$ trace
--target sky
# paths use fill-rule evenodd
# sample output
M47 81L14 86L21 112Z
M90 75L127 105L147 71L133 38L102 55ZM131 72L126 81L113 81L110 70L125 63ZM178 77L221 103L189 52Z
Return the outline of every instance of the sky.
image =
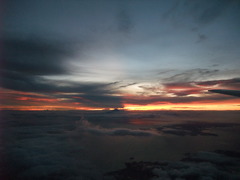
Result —
M212 89L225 89L240 90L240 20L240 2L236 0L171 0L167 1L159 0L65 0L10 0L1 2L1 70L0 95L1 109L28 110L97 110L117 108L123 108L127 110L240 110L240 100L236 97L208 92Z

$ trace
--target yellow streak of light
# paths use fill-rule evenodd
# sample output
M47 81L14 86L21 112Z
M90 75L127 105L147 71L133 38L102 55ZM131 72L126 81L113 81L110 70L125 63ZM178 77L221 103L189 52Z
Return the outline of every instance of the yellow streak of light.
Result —
M161 105L143 105L127 104L123 107L127 110L148 110L214 110L218 111L225 110L240 110L240 107L239 103L237 104L179 104Z

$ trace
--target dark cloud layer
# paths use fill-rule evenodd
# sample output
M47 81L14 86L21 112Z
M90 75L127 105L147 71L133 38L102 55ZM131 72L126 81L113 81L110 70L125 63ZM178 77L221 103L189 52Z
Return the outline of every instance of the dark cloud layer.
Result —
M225 90L216 89L212 90L208 90L211 92L223 94L229 95L233 96L240 97L240 91L234 90Z
M53 97L56 92L61 93L78 93L83 94L78 98L68 97L73 102L80 102L84 105L90 107L115 107L117 108L122 107L121 102L121 97L111 95L116 91L112 91L114 85L119 82L107 83L79 83L67 81L48 80L42 76L61 75L67 75L71 74L66 63L68 63L67 58L74 56L71 47L66 47L63 42L62 44L41 39L11 39L4 39L3 43L4 47L1 74L2 83L1 86L8 89L26 92L33 92L47 94ZM58 98L65 97L58 94Z
M46 40L35 38L37 39L16 39L11 38L3 40L3 57L1 73L2 77L2 86L9 89L25 91L40 91L38 92L47 91L53 91L54 87L42 78L39 76L56 75L65 75L69 73L65 64L66 58L73 55L70 48L65 48L63 44L59 44L56 42L50 42Z
M36 38L37 39L16 39L10 38L12 39L5 39L2 41L3 45L3 65L5 69L9 71L20 72L27 75L55 75L64 74L68 72L65 66L64 61L70 56L72 56L72 52L63 45L56 42L48 42L48 41Z
M202 122L198 122L190 121L180 124L175 124L164 126L158 127L157 130L166 134L171 134L181 136L185 136L187 135L192 136L196 136L200 135L205 136L218 136L218 134L214 133L208 132L210 129L222 127L230 127L239 126L239 124L231 123L216 123Z
M170 162L163 162L165 161L157 162L138 162L134 161L125 163L126 168L119 170L111 172L105 174L105 176L111 176L115 179L125 179L129 178L135 180L135 179L148 180L159 180L182 179L186 180L191 179L199 179L203 180L216 179L225 179L234 180L239 179L240 175L236 172L240 165L238 161L239 161L239 154L240 153L236 152L218 150L214 152L200 152L189 154L188 153L187 157L180 161ZM230 154L234 154L233 156Z
M232 79L226 79L220 80L204 81L196 82L196 86L197 85L204 87L213 86L213 87L217 85L218 86L223 88L223 87L231 89L240 89L240 78L234 78Z

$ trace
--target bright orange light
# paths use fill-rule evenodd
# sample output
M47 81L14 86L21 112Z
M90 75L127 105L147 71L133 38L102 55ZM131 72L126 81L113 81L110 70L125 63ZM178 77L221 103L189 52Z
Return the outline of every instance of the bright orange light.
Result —
M152 104L146 105L128 104L124 104L124 108L127 110L169 110L240 110L240 100L235 100L237 99L233 100L227 100L219 102L209 102L205 101L201 102L183 103L179 103L173 104L175 103L161 104Z

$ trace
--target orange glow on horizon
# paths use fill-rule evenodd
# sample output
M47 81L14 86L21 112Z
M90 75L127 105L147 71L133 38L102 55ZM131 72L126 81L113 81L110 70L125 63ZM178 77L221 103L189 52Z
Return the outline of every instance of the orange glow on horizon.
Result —
M127 110L141 110L145 111L152 110L217 110L240 110L240 100L225 100L227 101L215 102L206 102L208 101L202 102L183 103L179 103L173 104L175 103L161 104L153 104L145 105L129 104L125 104L124 107Z
M29 92L28 93L4 89L0 88L1 97L0 95L1 102L0 109L3 110L18 110L27 111L36 110L40 111L49 110L114 110L115 107L109 108L104 107L104 102L100 103L80 97L62 98L56 98L53 96ZM119 108L117 109L130 111L139 110L147 111L160 110L222 110L240 110L240 99L230 97L230 99L220 100L217 99L218 95L212 94L214 95L205 94L199 94L199 99L195 99L195 101L181 103L176 101L176 103L170 102L176 97L171 97L163 96L158 99L158 96L137 96L129 94L125 94L122 96L123 100L123 108ZM212 96L216 96L216 100L210 99L207 98ZM136 104L139 102L149 102L149 104ZM200 95L205 98L201 99ZM135 103L127 103L131 101ZM79 100L74 102L77 98ZM88 104L93 106L87 106Z
M128 104L124 104L124 108L117 108L120 110L135 111L147 111L168 110L211 110L215 111L234 110L240 110L240 101L238 100L239 101L227 100L229 101L219 102L202 102L186 103L170 104L172 103L164 104L150 104L146 105ZM22 105L10 106L12 105L6 106L1 106L0 109L3 110L13 110L30 111L34 111L55 110L85 110L89 111L94 110L92 111L99 110L113 110L116 108L103 108L85 107L75 103L71 104L55 105L36 105L30 106Z

